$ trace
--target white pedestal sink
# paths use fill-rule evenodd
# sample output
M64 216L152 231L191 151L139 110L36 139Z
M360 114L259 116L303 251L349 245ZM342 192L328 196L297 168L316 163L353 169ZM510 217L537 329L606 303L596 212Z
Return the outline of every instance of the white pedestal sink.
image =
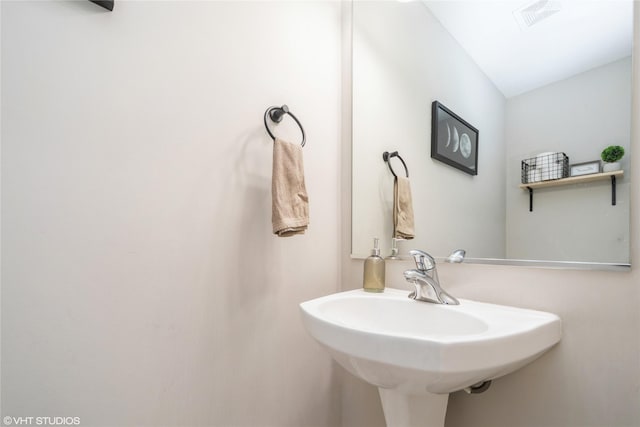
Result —
M386 420L388 426L443 426L449 393L510 373L531 362L559 341L561 337L561 319L550 313L471 301L462 299L459 305L441 305L407 299L408 291L387 288L384 293L369 293L359 290L338 293L305 302L300 305L304 325L312 336L327 349L334 359L354 375L378 387Z

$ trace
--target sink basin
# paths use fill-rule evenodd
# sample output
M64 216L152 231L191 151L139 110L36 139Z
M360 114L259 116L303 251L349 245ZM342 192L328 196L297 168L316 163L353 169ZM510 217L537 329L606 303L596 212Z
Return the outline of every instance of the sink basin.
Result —
M448 393L508 374L533 361L561 339L561 319L550 313L471 301L460 299L460 305L441 305L407 299L408 291L387 288L384 293L369 293L359 290L338 293L305 302L300 305L304 325L312 336L327 349L334 359L350 372L379 388L388 425L412 425L408 417L422 420L417 424L425 425L423 416L409 413L412 399L416 401L416 396L431 396L430 405L421 400L414 405L422 411L439 412L432 425L443 425Z

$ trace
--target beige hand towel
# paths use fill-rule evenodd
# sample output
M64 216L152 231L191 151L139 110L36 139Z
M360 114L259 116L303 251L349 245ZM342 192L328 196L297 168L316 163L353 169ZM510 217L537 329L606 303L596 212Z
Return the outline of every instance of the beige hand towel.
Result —
M273 233L281 237L285 237L304 233L309 223L309 216L308 197L305 186L302 147L298 144L289 143L276 138L274 142L273 153L272 192L272 217Z
M409 179L401 176L394 179L394 202L393 211L394 233L394 238L407 239L412 239L415 237L414 230L414 217L412 203L412 198Z

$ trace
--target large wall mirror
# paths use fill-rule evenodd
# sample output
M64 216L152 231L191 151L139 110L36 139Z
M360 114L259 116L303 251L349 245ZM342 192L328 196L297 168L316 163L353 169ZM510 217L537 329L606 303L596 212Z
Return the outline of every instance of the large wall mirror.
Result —
M423 249L437 257L445 257L458 248L466 249L468 261L514 264L538 263L572 267L624 269L629 267L629 199L633 9L633 1L515 1L401 1L353 1L353 64L352 257L367 257L373 237L380 238L383 255L389 255L393 230L393 176L383 159L383 152L398 152L408 167L415 220L415 239L398 242L401 256L414 247ZM627 151L621 162L622 174L616 178L616 205L612 205L612 183L610 179L538 189L533 192L533 211L529 190L521 188L521 161L548 152L565 152L571 165L600 160L601 150L610 145L620 145ZM437 100L478 130L477 176L467 173L431 158L431 106ZM393 169L405 173L401 162L392 158Z

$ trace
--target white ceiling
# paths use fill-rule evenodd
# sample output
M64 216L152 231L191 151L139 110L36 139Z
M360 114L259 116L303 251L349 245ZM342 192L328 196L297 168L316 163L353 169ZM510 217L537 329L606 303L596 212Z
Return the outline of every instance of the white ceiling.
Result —
M552 2L560 7L560 11L523 30L516 20L514 12L534 0L447 0L422 0L440 22L467 52L504 95L508 98L631 55L633 26L633 0L564 0Z

